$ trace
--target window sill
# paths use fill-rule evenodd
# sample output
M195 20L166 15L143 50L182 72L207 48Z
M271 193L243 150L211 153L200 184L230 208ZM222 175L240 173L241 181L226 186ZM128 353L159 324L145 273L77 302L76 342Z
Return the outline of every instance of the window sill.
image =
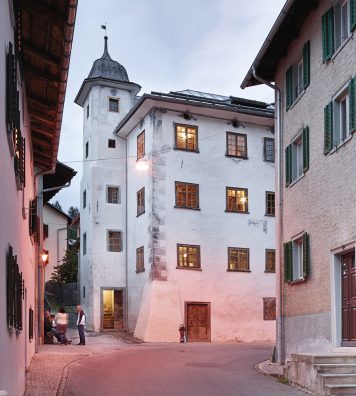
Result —
M189 267L176 266L176 269L182 269L189 270L198 271L202 271L202 269L201 268Z
M289 282L288 281L289 285L293 286L301 284L306 282L306 278L299 278L301 279L297 279Z
M265 216L270 217L275 217L275 214L267 214L266 212Z
M174 206L174 208L181 209L186 209L191 210L198 211L202 210L199 208L195 208L180 206Z
M232 269L227 269L227 272L238 272L251 273L251 270L242 270L234 269L236 270Z
M245 211L235 211L225 210L226 213L231 213L244 214L248 214L251 212Z
M186 149L174 147L173 149L177 151L181 151L195 153L200 153L199 149L195 150Z
M353 37L353 33L351 33L343 43L336 49L334 53L330 59L324 62L324 63L328 64L330 63L334 63L334 61L337 56L346 45L352 38Z
M146 212L144 211L136 215L137 218L144 214Z
M135 271L137 272L135 273L140 273L145 272L145 269L140 269Z
M293 103L292 103L290 107L287 111L287 112L293 109L295 106L301 99L304 95L306 91L306 89L303 89L303 90L299 95L297 98L296 97Z
M349 141L352 139L353 135L354 134L350 134L347 138L337 145L335 146L334 147L328 154L331 155L335 153L343 146Z
M276 274L275 273L275 271L273 271L265 270L264 273Z
M273 163L274 165L275 161L276 160L268 160L264 158L263 160L264 162Z
M290 188L296 184L302 179L304 178L305 173L304 173L297 178L291 182L287 188Z
M247 160L250 158L246 156L241 156L235 155L225 154L226 157L230 158L234 158L238 159Z

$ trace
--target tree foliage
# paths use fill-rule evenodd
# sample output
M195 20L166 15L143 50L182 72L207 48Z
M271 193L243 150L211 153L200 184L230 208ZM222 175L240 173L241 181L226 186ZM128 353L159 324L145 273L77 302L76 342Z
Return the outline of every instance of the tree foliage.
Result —
M54 207L61 211L62 211L62 208L59 202L57 201L56 200L54 204L51 205Z
M74 218L79 214L79 210L78 207L72 206L71 206L68 211L68 215L73 219Z
M67 249L65 254L63 258L59 264L54 267L54 272L52 273L51 280L56 283L60 285L68 283L73 283L77 282L78 260L78 250L72 247Z

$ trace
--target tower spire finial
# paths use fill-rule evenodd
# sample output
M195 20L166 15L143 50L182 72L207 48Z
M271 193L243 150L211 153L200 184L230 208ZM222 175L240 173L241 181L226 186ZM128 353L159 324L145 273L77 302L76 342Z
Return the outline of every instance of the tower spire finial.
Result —
M108 42L107 29L106 22L105 25L101 25L101 28L105 30L104 43L104 49L103 58L107 58L111 59L111 58L108 52L108 47L107 40Z

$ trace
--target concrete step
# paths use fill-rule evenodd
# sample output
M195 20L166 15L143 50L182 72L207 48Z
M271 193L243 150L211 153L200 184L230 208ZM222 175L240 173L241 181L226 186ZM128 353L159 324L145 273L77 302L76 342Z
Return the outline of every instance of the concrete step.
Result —
M326 395L337 396L356 396L356 385L352 384L331 384L329 385L325 385Z
M325 373L344 373L342 374L356 373L356 364L350 363L341 364L337 363L332 363L334 364L317 364L313 366L318 370L319 375L320 374Z
M325 373L323 374L319 374L317 375L324 379L324 385L343 384L351 384L356 386L356 374L333 373Z
M356 365L356 355L345 355L339 354L341 355L334 354L336 355L318 355L314 356L313 361L314 365L321 364L350 364L352 363Z

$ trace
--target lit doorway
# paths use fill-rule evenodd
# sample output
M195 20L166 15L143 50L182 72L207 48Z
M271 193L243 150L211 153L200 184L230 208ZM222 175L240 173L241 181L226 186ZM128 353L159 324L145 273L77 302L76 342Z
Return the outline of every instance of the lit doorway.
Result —
M124 311L123 307L124 295L124 291L119 289L102 289L102 329L107 330L124 330Z

